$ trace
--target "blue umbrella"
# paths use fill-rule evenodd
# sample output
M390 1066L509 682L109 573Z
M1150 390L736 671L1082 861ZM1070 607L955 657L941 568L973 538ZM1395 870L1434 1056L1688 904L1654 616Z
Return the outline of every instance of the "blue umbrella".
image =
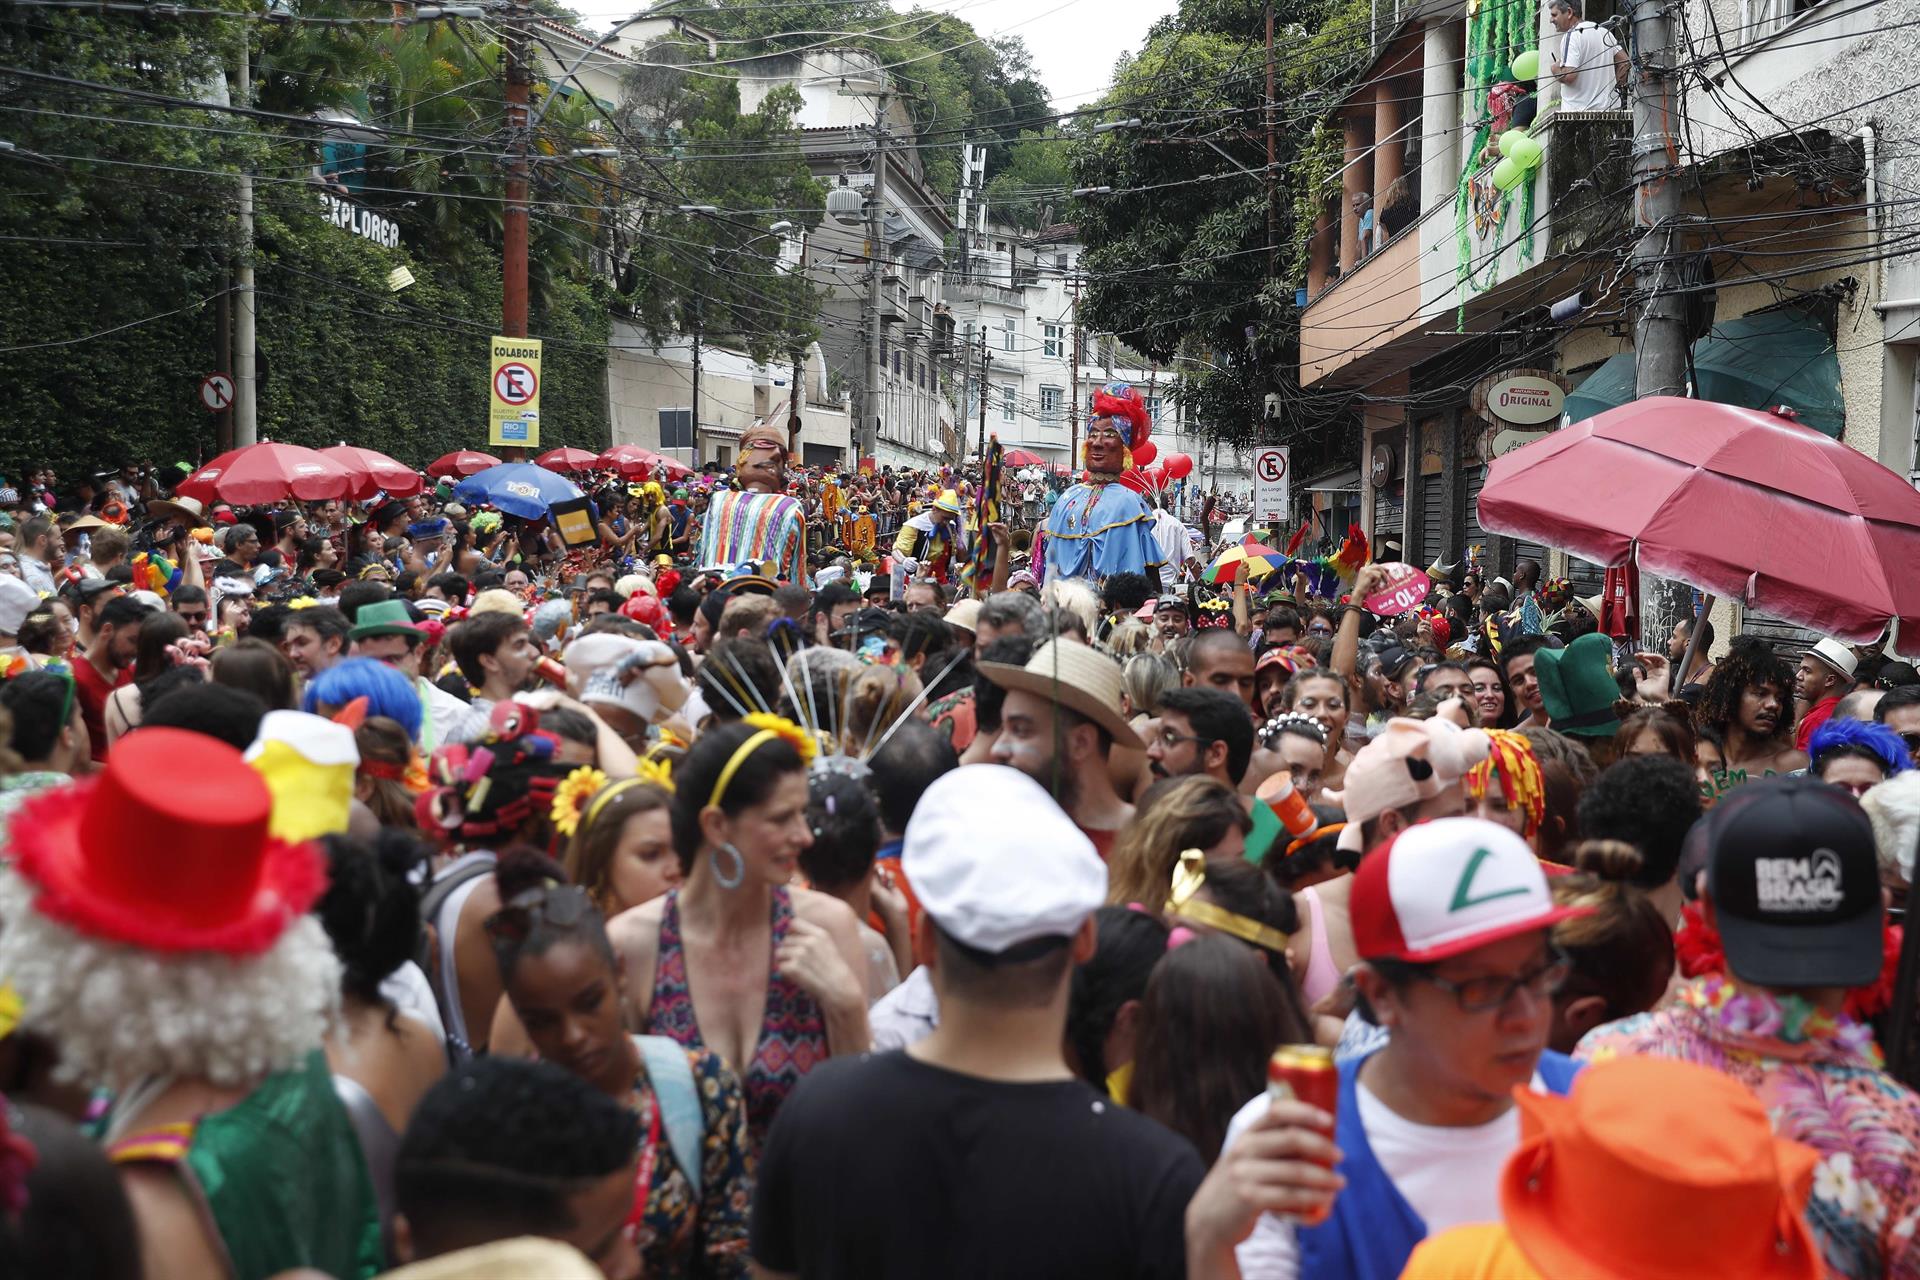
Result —
M477 505L489 505L505 513L529 519L543 519L553 504L584 497L584 491L559 473L528 463L503 463L478 472L459 482L454 491L460 501Z

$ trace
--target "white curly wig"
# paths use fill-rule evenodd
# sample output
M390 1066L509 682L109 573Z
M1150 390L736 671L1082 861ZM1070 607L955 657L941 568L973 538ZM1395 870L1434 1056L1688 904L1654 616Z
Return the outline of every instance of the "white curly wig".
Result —
M206 952L172 956L92 939L43 916L32 908L33 887L9 867L0 866L0 976L12 983L24 1006L24 1024L50 1037L59 1047L61 1079L121 1090L151 1075L203 1079L221 1087L235 1087L297 1064L321 1044L338 1011L342 969L319 921L301 915L266 952L241 959Z
M1041 593L1041 602L1045 607L1062 609L1073 614L1081 623L1089 640L1100 632L1098 625L1102 610L1098 589L1087 580L1070 578L1049 578Z

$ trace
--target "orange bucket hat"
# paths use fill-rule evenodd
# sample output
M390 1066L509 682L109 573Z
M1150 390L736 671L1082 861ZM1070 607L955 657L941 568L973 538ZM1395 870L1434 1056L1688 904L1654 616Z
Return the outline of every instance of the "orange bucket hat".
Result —
M1764 1107L1744 1084L1705 1067L1669 1059L1636 1056L1612 1060L1581 1071L1568 1098L1515 1089L1522 1120L1521 1139L1502 1174L1501 1201L1508 1234L1542 1276L1583 1276L1589 1280L1818 1280L1826 1273L1804 1216L1819 1156L1810 1147L1773 1136Z

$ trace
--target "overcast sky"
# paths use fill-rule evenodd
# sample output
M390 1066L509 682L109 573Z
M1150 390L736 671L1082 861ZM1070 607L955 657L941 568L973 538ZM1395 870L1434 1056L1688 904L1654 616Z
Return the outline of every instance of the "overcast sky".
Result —
M1032 53L1038 75L1056 105L1067 108L1081 105L1103 93L1112 78L1113 66L1122 53L1137 51L1153 21L1176 8L1176 0L922 0L930 7L961 15L985 36L1018 35ZM562 0L581 14L589 26L599 31L635 11L633 0ZM904 10L914 6L894 0L895 7Z

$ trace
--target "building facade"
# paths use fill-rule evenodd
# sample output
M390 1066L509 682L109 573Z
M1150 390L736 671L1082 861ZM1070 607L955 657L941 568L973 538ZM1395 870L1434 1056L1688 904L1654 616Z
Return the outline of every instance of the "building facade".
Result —
M1588 110L1565 109L1559 85L1543 74L1532 97L1530 135L1544 147L1539 165L1504 193L1493 183L1498 134L1513 123L1507 59L1487 56L1479 27L1502 0L1476 5L1426 0L1377 30L1373 65L1325 122L1341 139L1342 160L1311 239L1300 356L1302 385L1355 392L1363 411L1352 449L1359 481L1352 506L1376 543L1394 542L1408 561L1470 560L1497 574L1533 557L1586 593L1598 588L1602 568L1480 529L1475 504L1489 460L1542 434L1633 398L1633 125L1624 90ZM1877 145L1920 104L1911 90L1886 97L1867 73L1916 39L1873 0L1692 0L1675 14L1675 61L1690 64L1673 150L1683 212L1668 249L1675 274L1664 284L1686 296L1693 395L1761 409L1787 403L1807 423L1907 474L1916 470L1915 357L1920 351L1920 273L1909 256L1884 250L1912 214L1880 193L1903 188L1916 158ZM1719 635L1769 630L1792 644L1805 634L1723 605ZM1650 628L1661 625L1685 592L1647 601ZM1587 18L1627 35L1605 0L1588 0ZM1538 43L1546 60L1563 40L1541 15Z

